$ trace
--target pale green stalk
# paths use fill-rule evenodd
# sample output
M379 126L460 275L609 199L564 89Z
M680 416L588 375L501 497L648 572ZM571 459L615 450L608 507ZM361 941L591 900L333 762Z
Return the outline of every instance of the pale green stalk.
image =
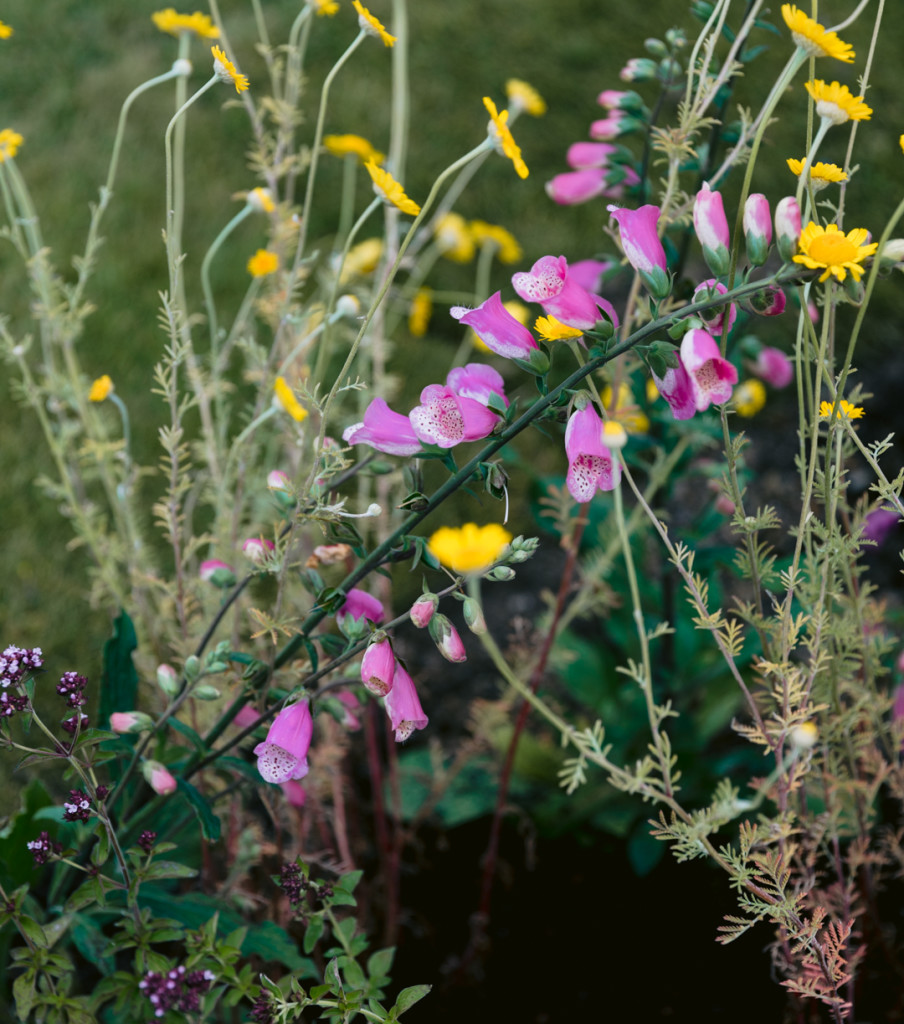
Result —
M226 239L239 224L243 221L253 212L253 207L247 203L222 229L207 251L202 261L201 270L201 281L207 312L211 338L211 354L212 364L216 364L218 333L216 310L210 280L210 267L213 259Z

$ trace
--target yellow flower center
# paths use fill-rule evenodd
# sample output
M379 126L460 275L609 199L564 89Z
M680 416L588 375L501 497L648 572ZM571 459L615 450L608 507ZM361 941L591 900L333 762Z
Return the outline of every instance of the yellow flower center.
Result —
M853 243L842 232L828 232L814 238L809 247L808 253L813 260L826 266L842 265L850 261L856 261L859 253L858 247Z

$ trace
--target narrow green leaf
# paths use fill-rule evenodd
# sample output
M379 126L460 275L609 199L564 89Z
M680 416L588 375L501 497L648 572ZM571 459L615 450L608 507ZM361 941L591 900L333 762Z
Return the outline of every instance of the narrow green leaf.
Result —
M185 795L198 817L204 838L211 842L217 842L221 835L221 826L220 819L215 815L206 799L194 786L183 779L178 777L177 781L179 790Z
M97 723L101 728L108 728L110 714L115 711L127 711L136 709L138 690L138 677L131 657L137 646L137 638L133 623L126 612L122 611L114 621L112 635L103 648L103 670L98 708Z

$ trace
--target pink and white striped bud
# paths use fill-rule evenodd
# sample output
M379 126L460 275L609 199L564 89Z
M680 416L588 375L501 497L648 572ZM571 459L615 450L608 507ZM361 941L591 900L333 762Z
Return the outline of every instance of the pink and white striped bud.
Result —
M597 97L598 104L608 110L614 109L632 111L642 111L644 107L643 99L637 92L618 90L604 90Z
M180 691L180 684L179 677L174 668L167 664L162 664L157 667L156 674L156 680L158 685L162 692L168 696L174 696Z
M275 546L273 542L262 538L248 538L243 542L242 551L246 558L256 566L261 566L265 564L271 553L275 550Z
M445 615L437 613L431 618L429 625L429 631L441 654L451 662L463 662L467 660L466 650L456 629Z
M649 204L634 210L610 205L607 210L618 225L621 243L627 258L653 296L661 299L669 294L671 286L667 268L667 258L658 233L658 223L661 211L660 207Z
M784 262L789 262L797 252L802 228L800 208L794 196L788 196L780 200L776 207L774 216L776 241L779 252Z
M438 597L434 594L430 592L426 592L414 602L410 610L410 617L413 624L418 628L426 628L429 624L438 605L439 601Z
M156 761L147 760L142 763L142 773L149 786L159 795L168 795L174 792L178 786L176 780L164 765Z
M789 385L794 377L794 370L793 365L788 356L777 348L764 346L757 355L756 363L752 367L752 372L774 388L780 389Z
M702 187L695 198L693 214L693 220L696 234L703 250L704 257L711 271L718 276L727 274L730 264L730 235L721 194L711 189L705 181Z
M377 696L384 696L392 690L395 667L395 660L390 641L381 632L374 636L383 638L372 641L365 652L361 665L361 678L365 687Z
M291 483L287 475L283 472L279 470L273 470L268 473L267 480L267 485L269 489L276 491L282 491L288 493L291 489Z
M153 726L153 720L149 715L135 711L129 712L113 712L110 716L110 729L117 734L134 734L150 730Z
M765 263L772 240L772 224L769 203L765 195L760 193L749 194L745 205L743 219L743 226L746 250L749 263L754 266L760 266Z

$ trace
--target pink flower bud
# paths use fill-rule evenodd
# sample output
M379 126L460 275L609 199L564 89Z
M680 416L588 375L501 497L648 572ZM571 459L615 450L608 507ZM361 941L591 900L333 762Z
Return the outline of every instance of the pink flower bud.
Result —
M782 314L786 307L787 299L783 290L775 285L766 285L759 291L746 297L741 303L744 308L757 315L766 316L774 316Z
M646 205L634 210L610 205L608 209L611 217L618 223L621 242L628 260L641 277L648 289L655 298L663 298L668 295L671 287L667 267L666 255L657 231L661 209L654 205Z
M149 786L159 795L168 795L175 791L177 787L176 779L162 764L156 761L147 760L142 763L142 773Z
M153 720L149 715L139 712L134 711L130 712L115 712L110 715L110 727L113 732L120 734L140 733L151 729L153 725Z
M305 806L306 798L306 791L298 781L291 779L281 784L281 788L285 796L288 803L293 807L300 808Z
M272 470L267 477L267 485L269 489L278 491L289 492L291 489L291 483L287 475L281 471L277 470Z
M755 363L752 368L752 372L773 387L780 389L789 385L795 375L793 365L787 355L776 348L767 346L760 349Z
M765 263L772 238L772 224L768 199L762 193L755 193L748 196L744 209L743 226L748 261L754 266L760 266Z
M344 709L344 714L343 723L348 730L353 731L360 730L361 724L358 714L361 708L361 704L354 692L350 690L341 690L335 695Z
M361 679L366 688L378 696L384 696L392 690L395 667L395 660L390 642L383 634L383 639L372 642L366 649L361 665Z
M258 566L264 565L270 554L274 551L275 547L274 542L261 538L248 538L243 542L242 549L243 554L255 565Z
M712 191L706 182L695 197L693 220L696 233L702 247L705 260L711 271L718 276L728 273L730 262L730 236L721 194L717 191Z
M161 690L168 696L175 696L180 690L179 677L174 668L167 664L162 664L157 667L156 674L157 683Z
M379 599L357 588L352 588L348 592L344 603L337 613L337 621L347 616L359 621L366 620L376 624L381 623L385 617L385 610Z
M250 705L246 704L239 711L233 720L234 724L238 727L244 730L256 724L260 719L261 715L255 708Z
M427 627L440 601L434 593L425 593L415 601L410 610L410 615L412 623L418 628L423 628Z
M437 613L431 619L428 627L432 638L443 656L451 662L463 662L468 659L464 646L456 629L445 615Z
M777 246L782 259L787 262L796 254L802 229L800 208L794 196L788 196L780 200L775 209L775 230Z
M603 167L585 167L573 171L560 173L546 183L545 188L548 196L559 205L577 205L588 201L606 193L607 187L607 173Z
M641 111L644 105L641 97L636 91L604 90L597 97L598 104L606 109L613 109L635 111Z
M199 570L199 575L202 581L207 582L220 589L228 589L235 585L236 581L235 570L227 563L214 559L202 561Z

